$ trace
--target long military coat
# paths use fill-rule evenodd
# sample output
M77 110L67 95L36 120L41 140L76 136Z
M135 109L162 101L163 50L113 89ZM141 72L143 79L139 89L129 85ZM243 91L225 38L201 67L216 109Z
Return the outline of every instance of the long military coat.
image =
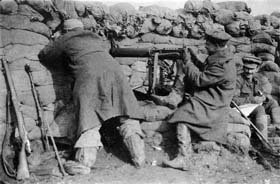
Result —
M200 70L191 62L187 63L184 69L186 78L195 88L193 93L175 112L168 122L173 123L184 123L197 135L204 140L216 141L221 143L225 143L225 137L227 125L226 117L229 106L234 94L236 82L236 68L235 63L233 60L233 54L227 49L223 49L208 57L204 69Z
M127 116L138 119L142 118L138 108L138 103L120 67L119 63L111 57L112 56L101 47L101 41L97 35L90 31L76 30L67 33L61 36L56 40L48 45L40 52L39 57L44 64L49 65L58 65L58 61L62 60L70 69L75 80L73 90L73 96L78 126L78 135L87 130L96 127L102 122L111 118L119 116Z

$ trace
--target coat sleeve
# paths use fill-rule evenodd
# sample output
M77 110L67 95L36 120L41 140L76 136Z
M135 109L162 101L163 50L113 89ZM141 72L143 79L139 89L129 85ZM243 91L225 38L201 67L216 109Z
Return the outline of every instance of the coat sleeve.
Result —
M207 67L204 71L200 71L197 66L195 66L192 62L188 62L185 67L184 70L186 77L195 87L206 87L214 84L218 84L219 83L225 79L224 76L225 76L223 66L222 66L218 64L212 64L211 66L207 66Z
M58 67L62 65L62 55L63 51L62 42L59 40L55 40L57 41L52 41L47 45L40 51L38 56L42 64L47 65L45 66L50 67L54 68Z

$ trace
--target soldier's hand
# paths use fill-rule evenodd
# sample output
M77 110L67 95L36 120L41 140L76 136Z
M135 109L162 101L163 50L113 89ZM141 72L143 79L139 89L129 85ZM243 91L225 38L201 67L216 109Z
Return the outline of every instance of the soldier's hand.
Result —
M262 103L266 100L266 96L264 95L260 96L256 96L252 98L254 98L254 102L258 104L261 103Z
M191 59L191 54L189 50L189 48L185 48L184 50L183 57L183 62L184 64L188 63Z

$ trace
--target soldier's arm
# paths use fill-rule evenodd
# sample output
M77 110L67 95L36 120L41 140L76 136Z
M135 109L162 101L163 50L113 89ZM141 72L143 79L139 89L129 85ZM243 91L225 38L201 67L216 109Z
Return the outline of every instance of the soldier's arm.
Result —
M216 84L223 81L225 73L223 67L218 64L213 64L204 71L200 71L198 67L193 64L192 62L189 62L185 65L184 72L187 78L191 81L194 86L199 87L206 87L211 85Z
M62 55L62 46L60 41L58 40L54 41L50 41L50 43L43 48L39 53L38 57L39 57L41 63L49 67L55 68L61 65Z

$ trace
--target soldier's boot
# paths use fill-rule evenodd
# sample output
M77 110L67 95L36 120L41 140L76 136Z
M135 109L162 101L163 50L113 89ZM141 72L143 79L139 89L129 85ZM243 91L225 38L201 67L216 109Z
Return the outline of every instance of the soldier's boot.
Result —
M101 137L99 132L100 126L99 126L92 129L88 130L81 134L74 147L76 148L75 158L75 162L76 161L88 167L92 167L95 163L97 155L99 148L103 146L101 142Z
M128 150L130 154L131 158L132 161L135 166L135 167L139 168L143 166L145 162L145 147L143 138L143 134L141 129L139 121L130 119L122 119L121 121L122 125L119 128L120 133L124 139L124 143Z
M129 151L133 164L138 168L142 167L144 165L145 161L144 143L143 139L139 136L139 135L135 134L130 136L129 137L124 139L124 143Z
M173 90L168 94L170 95L165 96L151 95L151 97L155 104L170 107L168 108L173 109L177 108L178 105L181 101L182 103L183 98L182 94L181 94L175 90Z
M260 116L256 117L255 122L256 128L258 128L258 130L262 133L263 137L267 140L268 134L268 122L267 115L263 114L265 115L258 115Z
M184 123L179 123L177 126L177 130L178 148L178 153L177 157L172 160L168 161L164 161L163 163L165 166L177 169L184 170L189 170L190 168L190 159L189 161L192 152L191 139L190 131L189 130Z
M82 133L77 141L74 146L76 150L75 156L75 160L73 161L67 161L64 165L65 170L68 174L72 175L89 174L96 161L97 153L99 149L102 145L100 138L99 129L101 127L97 127L86 131Z

